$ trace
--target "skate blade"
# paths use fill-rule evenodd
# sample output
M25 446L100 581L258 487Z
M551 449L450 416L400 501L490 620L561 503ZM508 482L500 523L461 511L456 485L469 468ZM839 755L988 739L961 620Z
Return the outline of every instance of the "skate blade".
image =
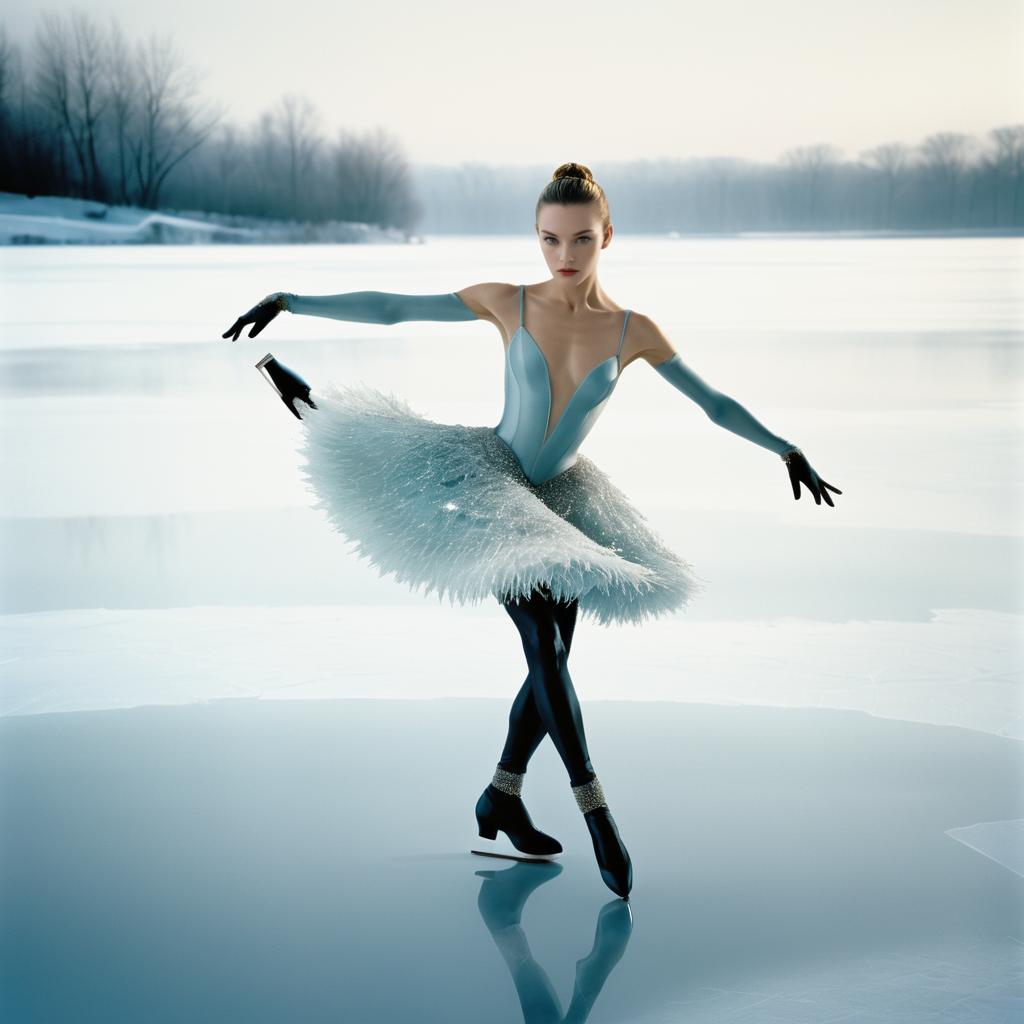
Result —
M534 855L517 850L503 833L499 833L499 838L495 840L487 840L480 837L476 838L477 848L471 848L470 852L478 855L510 859L525 862L551 862L560 857L562 853L542 854Z

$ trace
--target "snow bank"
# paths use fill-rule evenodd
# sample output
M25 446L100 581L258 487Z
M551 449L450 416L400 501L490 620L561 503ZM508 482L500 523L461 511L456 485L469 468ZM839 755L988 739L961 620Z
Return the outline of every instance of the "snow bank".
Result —
M335 221L321 224L265 220L253 217L231 217L194 211L178 212L153 211L137 207L108 205L87 200L52 196L30 196L0 191L0 245L81 244L176 244L243 243L406 242L404 232L365 224Z

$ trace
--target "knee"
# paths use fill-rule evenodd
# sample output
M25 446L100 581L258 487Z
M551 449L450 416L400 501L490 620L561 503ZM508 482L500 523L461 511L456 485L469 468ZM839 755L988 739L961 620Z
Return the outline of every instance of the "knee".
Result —
M525 634L524 638L531 653L535 659L543 664L550 664L561 665L568 655L557 623L551 620L544 619L531 622Z
M543 591L538 589L528 597L519 597L505 602L506 609L515 622L520 632L525 650L530 661L538 660L546 665L563 661L568 657L559 624L550 601L545 598Z

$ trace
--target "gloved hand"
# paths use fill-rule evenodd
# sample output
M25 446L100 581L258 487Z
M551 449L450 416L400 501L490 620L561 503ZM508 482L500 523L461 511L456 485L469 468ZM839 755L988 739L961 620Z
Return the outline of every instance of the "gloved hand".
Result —
M232 326L222 334L222 339L232 336L231 341L237 341L244 327L250 323L254 325L247 337L252 338L257 336L277 314L286 308L282 293L275 292L265 298L258 304L238 318Z
M296 407L297 399L305 402L307 406L314 409L319 408L312 398L310 385L296 372L278 361L271 353L267 353L255 366L263 374L276 392L295 417L301 420L302 417Z
M786 462L793 491L794 499L798 500L800 496L800 483L802 482L814 496L816 504L820 505L822 497L829 506L834 507L834 503L825 488L839 494L844 493L820 478L811 466L802 452L794 451L789 454Z

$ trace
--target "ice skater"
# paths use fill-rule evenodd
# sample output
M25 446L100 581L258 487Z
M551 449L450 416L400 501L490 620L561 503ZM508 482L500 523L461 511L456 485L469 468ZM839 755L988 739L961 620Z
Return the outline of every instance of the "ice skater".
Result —
M653 320L615 303L598 281L598 258L614 237L607 198L587 167L570 162L557 168L535 206L535 231L550 277L537 284L479 283L455 292L423 296L368 290L317 296L275 291L242 316L221 336L236 342L245 326L254 338L282 311L366 323L485 320L499 329L505 348L503 414L495 427L440 423L417 414L400 397L363 385L331 385L319 392L277 364L275 380L282 396L303 423L305 474L330 521L381 574L462 603L497 598L517 628L528 672L510 710L506 742L491 780L475 805L479 835L493 840L501 830L523 856L548 858L562 851L559 841L535 827L521 797L529 760L545 736L549 735L565 767L574 798L587 823L601 876L610 890L627 899L633 883L632 865L589 754L581 709L567 664L578 614L605 624L642 621L682 609L705 584L689 563L670 549L612 480L578 449L607 404L625 367L641 358L706 413L714 423L782 457L796 500L803 483L819 506L842 492L819 477L799 447L767 429L735 399L711 387L689 368Z

